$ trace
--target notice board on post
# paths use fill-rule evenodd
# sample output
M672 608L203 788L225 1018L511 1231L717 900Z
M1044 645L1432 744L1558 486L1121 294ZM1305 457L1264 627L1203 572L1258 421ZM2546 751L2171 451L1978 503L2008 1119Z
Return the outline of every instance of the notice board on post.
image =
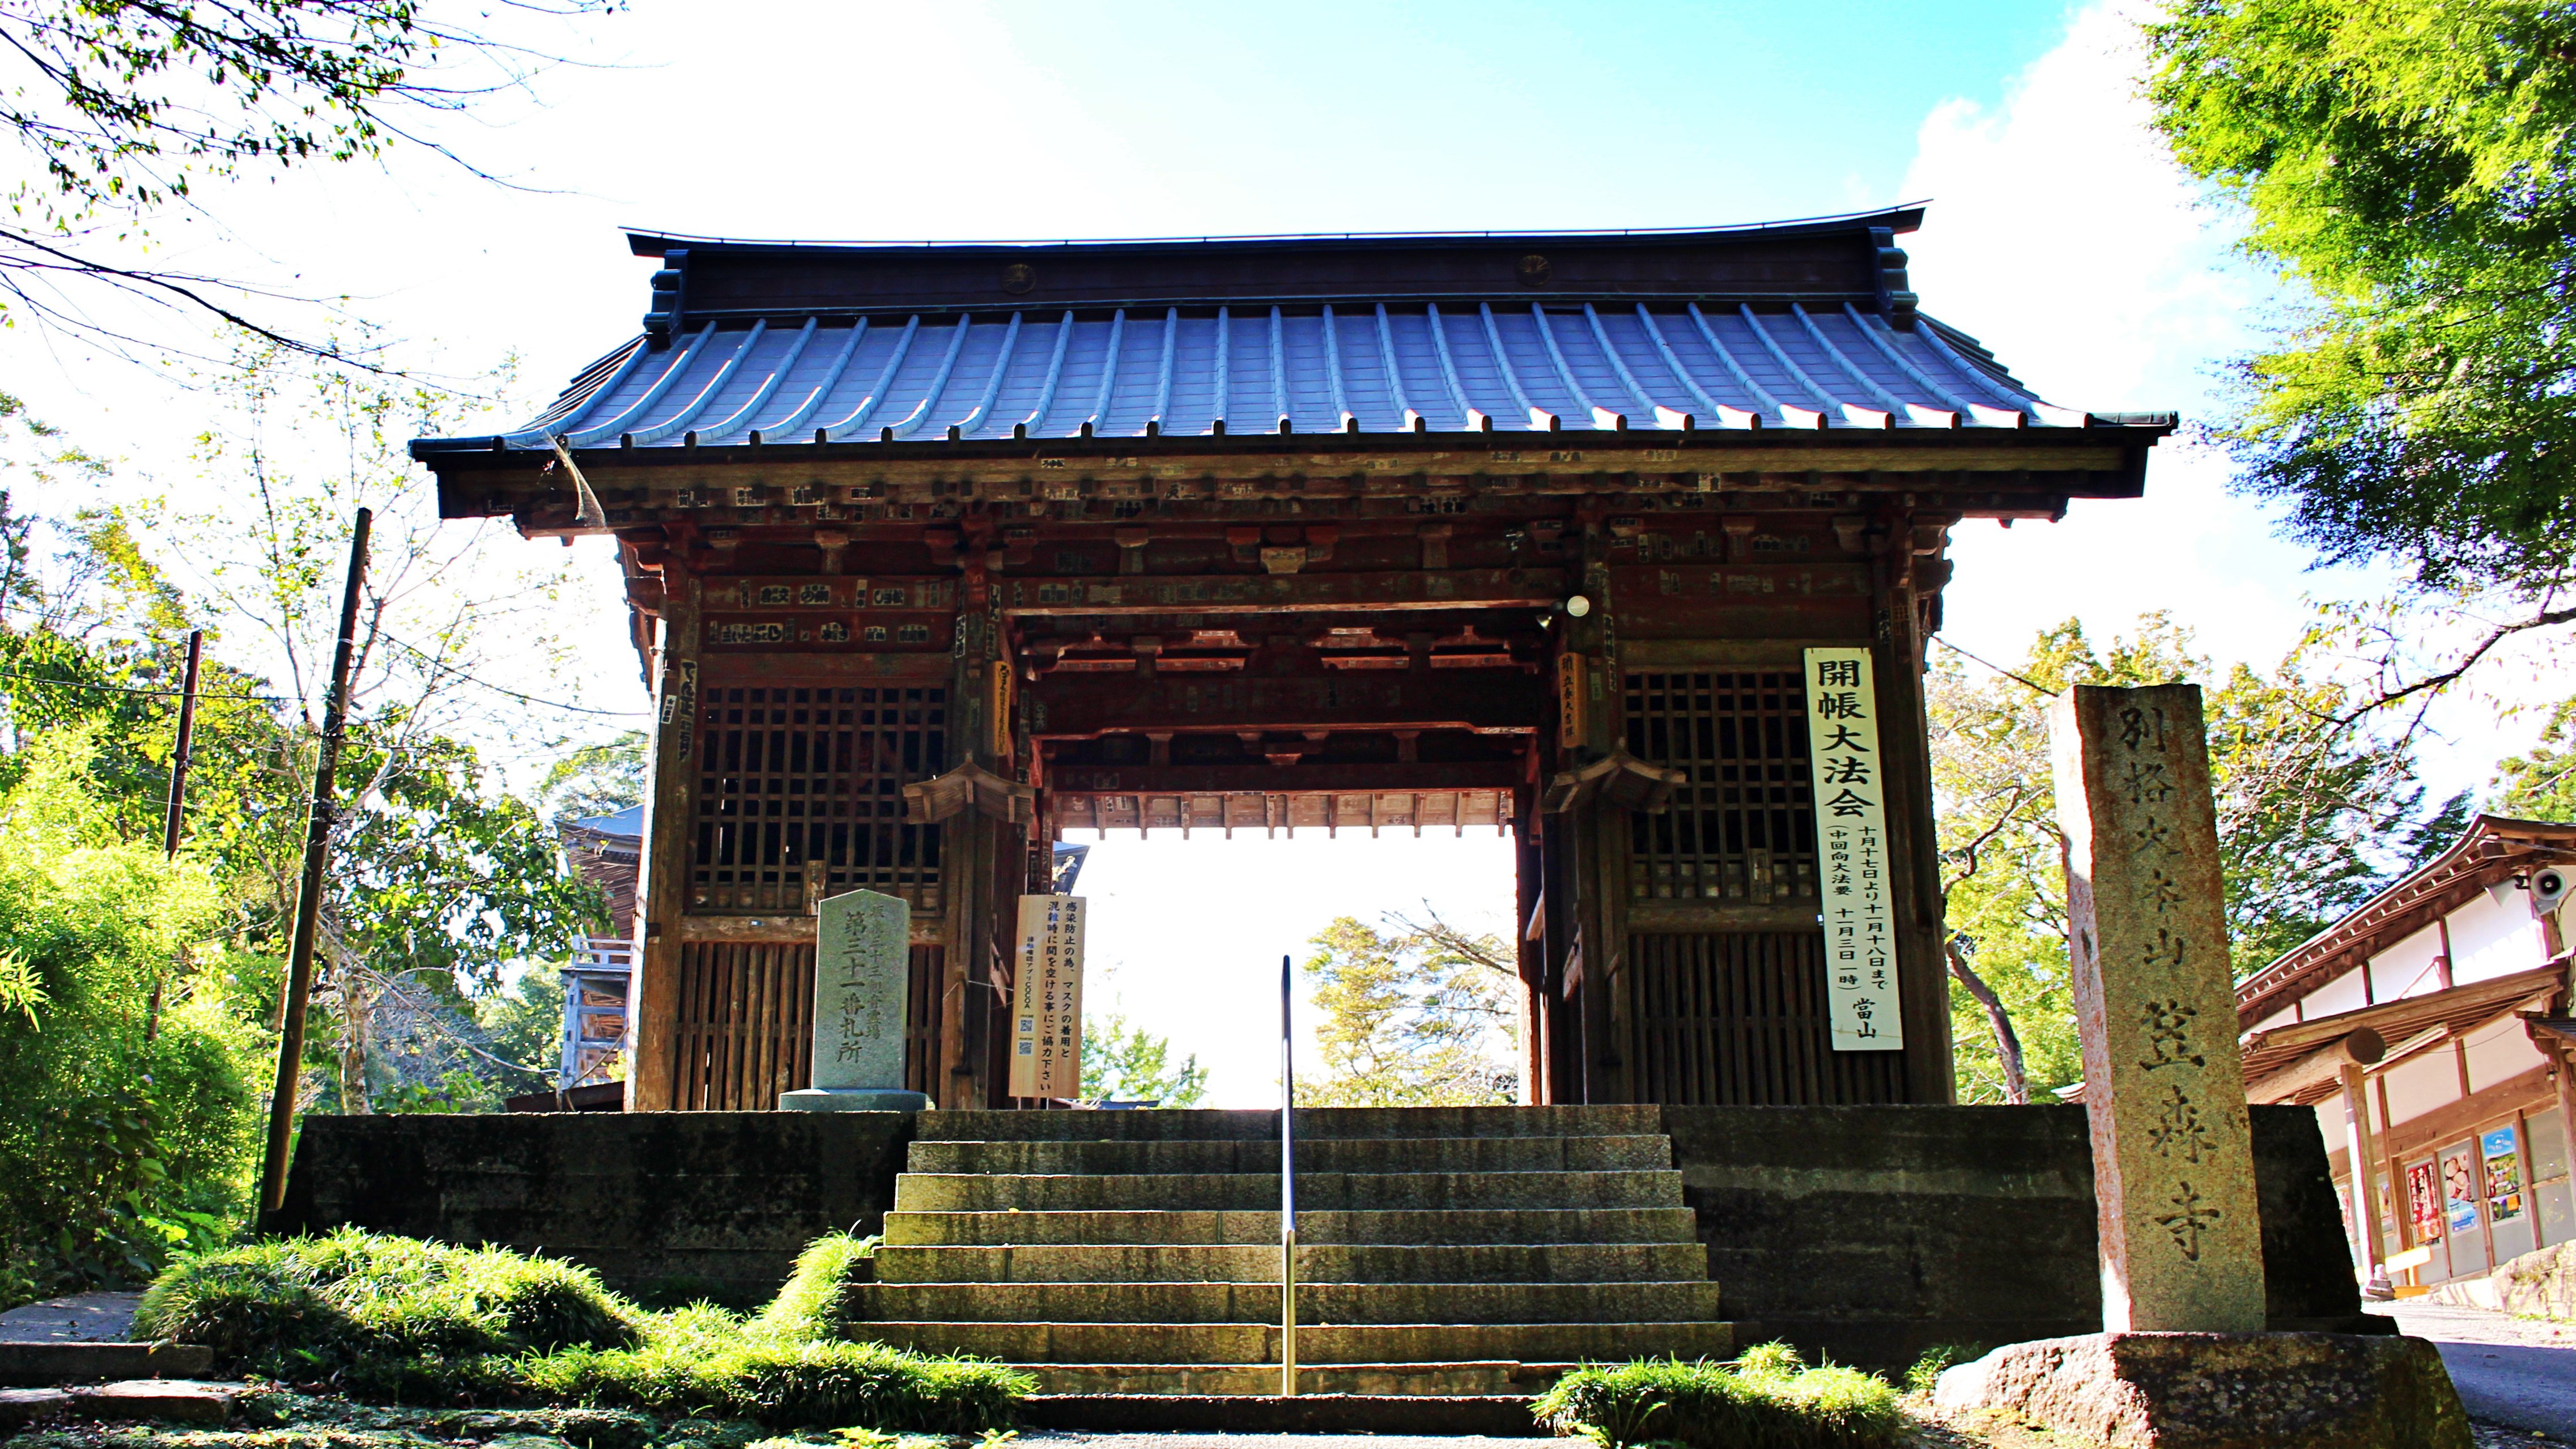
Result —
M1870 651L1864 647L1823 647L1804 650L1815 827L1817 833L1832 1047L1848 1051L1901 1050L1903 1039L1896 968L1883 765Z
M1084 900L1070 895L1022 895L1019 904L1009 1091L1014 1097L1073 1098L1080 1096Z

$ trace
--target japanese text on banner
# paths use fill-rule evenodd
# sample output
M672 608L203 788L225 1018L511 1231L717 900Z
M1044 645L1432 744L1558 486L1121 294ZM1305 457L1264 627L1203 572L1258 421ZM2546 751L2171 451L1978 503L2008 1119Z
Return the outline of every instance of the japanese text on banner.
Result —
M1025 895L1020 898L1012 1016L1013 1023L1009 1092L1017 1097L1076 1098L1080 1093L1081 1019L1084 901L1071 895Z
M1864 648L1810 648L1803 651L1832 1040L1836 1050L1900 1050L1903 1045L1894 945L1891 863L1888 850L1883 764L1869 651Z

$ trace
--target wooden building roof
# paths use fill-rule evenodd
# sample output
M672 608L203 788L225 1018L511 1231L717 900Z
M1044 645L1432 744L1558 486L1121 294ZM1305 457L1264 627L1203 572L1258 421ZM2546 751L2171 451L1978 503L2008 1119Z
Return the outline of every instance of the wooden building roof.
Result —
M2239 1027L2245 1030L2430 924L2494 883L2541 866L2576 861L2576 824L2534 821L2479 814L2444 853L2378 893L2348 915L2275 959L2237 987Z
M544 414L508 434L417 440L416 456L579 449L718 449L1090 438L1133 440L1145 451L1201 449L1224 435L1355 434L1384 438L1540 433L1983 432L2101 428L2164 432L2169 415L2089 413L2039 400L1971 337L1917 312L1895 236L1920 222L1917 208L1778 225L1653 233L1540 233L986 245L811 245L629 234L636 253L661 259L643 332L582 372Z

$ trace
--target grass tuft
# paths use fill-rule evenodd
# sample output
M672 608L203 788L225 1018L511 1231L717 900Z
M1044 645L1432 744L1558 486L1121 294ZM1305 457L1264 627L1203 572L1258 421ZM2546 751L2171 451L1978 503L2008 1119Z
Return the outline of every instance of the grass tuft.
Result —
M1700 1449L1892 1449L1908 1431L1895 1388L1874 1375L1835 1365L1807 1366L1788 1344L1774 1343L1754 1347L1733 1363L1644 1360L1621 1365L1587 1366L1566 1375L1532 1403L1539 1421L1560 1434L1581 1434L1613 1449L1665 1441Z
M852 1321L846 1289L864 1271L875 1242L836 1234L807 1248L790 1283L763 1313L749 1319L709 1302L653 1313L609 1293L586 1268L491 1248L469 1250L345 1229L323 1237L266 1241L190 1259L166 1271L147 1293L136 1318L136 1334L210 1345L219 1370L335 1387L371 1399L470 1405L549 1404L745 1420L775 1428L865 1425L880 1430L959 1434L1002 1428L1033 1381L999 1363L929 1356L862 1340L866 1325Z
M880 1239L840 1233L815 1239L800 1253L789 1279L754 1322L759 1332L798 1342L847 1337L860 1322L856 1310L854 1286L874 1281L873 1258Z

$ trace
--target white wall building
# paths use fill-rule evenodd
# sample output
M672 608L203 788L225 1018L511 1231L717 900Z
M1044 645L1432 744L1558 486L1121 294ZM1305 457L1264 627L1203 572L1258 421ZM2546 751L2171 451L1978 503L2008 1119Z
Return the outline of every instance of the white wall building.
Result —
M2357 1266L2365 1280L2386 1273L2401 1294L2453 1278L2479 1276L2520 1254L2576 1236L2568 1166L2576 1154L2576 1025L2569 1022L2570 963L2561 894L2576 872L2576 826L2479 816L2449 850L2250 978L2237 993L2250 1099L2315 1105L2344 1203Z

